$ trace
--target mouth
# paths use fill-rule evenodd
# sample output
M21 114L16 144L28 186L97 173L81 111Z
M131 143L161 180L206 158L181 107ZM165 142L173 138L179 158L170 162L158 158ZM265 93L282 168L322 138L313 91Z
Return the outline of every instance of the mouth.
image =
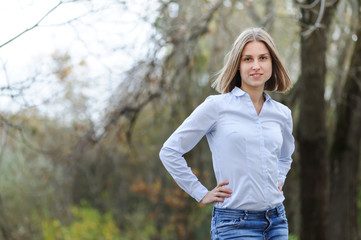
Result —
M260 73L253 73L255 74L250 74L250 76L254 77L258 77L264 75Z

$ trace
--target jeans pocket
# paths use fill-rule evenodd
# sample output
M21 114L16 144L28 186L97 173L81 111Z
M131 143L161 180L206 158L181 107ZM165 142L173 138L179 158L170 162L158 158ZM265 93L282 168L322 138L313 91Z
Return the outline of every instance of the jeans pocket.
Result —
M215 229L217 233L219 233L231 230L236 229L240 226L242 220L239 218L223 217L219 217L215 223Z

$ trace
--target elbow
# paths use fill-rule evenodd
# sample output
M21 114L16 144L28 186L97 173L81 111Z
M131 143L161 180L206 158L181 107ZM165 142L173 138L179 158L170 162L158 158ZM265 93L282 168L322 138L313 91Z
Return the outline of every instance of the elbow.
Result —
M164 165L168 162L171 156L171 152L170 149L167 148L163 146L160 151L159 153L159 157L161 161Z
M160 150L159 155L160 160L163 162L165 158L165 149L163 146Z
M170 169L172 165L171 162L172 162L171 153L170 149L167 149L167 148L163 146L160 151L159 153L159 157L164 167L169 171L169 169Z
M160 151L159 153L159 157L163 164L163 165L167 167L168 165L172 164L178 160L182 155L182 154L175 150L175 149L163 146Z

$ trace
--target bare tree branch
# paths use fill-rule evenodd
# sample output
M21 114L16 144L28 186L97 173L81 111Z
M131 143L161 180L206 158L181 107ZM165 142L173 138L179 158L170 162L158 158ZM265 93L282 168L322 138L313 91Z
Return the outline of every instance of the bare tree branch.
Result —
M174 31L174 37L172 36L173 49L166 58L163 66L154 59L147 62L140 62L126 74L127 81L125 81L119 86L119 90L114 92L123 94L114 97L116 102L109 110L109 114L106 116L102 129L97 135L92 127L88 133L84 135L84 139L79 141L79 145L89 145L94 144L103 138L107 134L107 130L118 121L122 117L126 117L129 121L128 131L126 131L127 137L131 137L131 130L135 122L139 112L149 103L161 97L166 87L165 83L170 82L175 83L180 74L177 73L184 71L184 66L188 66L189 60L187 53L182 54L182 62L177 65L174 73L170 74L165 70L172 58L176 56L179 51L184 51L188 47L183 44L191 44L193 49L197 39L198 39L207 32L209 24L214 14L225 0L218 0L209 10L206 14L197 21L193 21L189 29L189 34L178 34ZM76 149L83 149L81 146Z
M311 33L322 26L321 23L324 13L326 6L326 0L321 0L321 4L319 13L317 18L315 24L309 27L307 31L302 32L302 35L306 37L309 36L310 36Z
M306 9L311 9L315 7L320 1L321 0L316 0L309 4L304 4L296 0L295 1L295 2L298 6L298 7Z
M61 1L50 10L36 23L31 27L25 30L12 38L4 43L0 45L0 49L1 48L6 45L10 43L24 34L33 29L39 26L39 25L48 15L54 11L62 4L63 4L63 1Z
M259 26L263 27L266 30L270 32L271 29L273 25L275 13L274 10L274 4L272 0L268 0L266 1L265 2L265 6L266 8L264 14L262 14L262 17L259 16L256 11L253 3L248 1L247 2L246 6L248 10L247 12L251 17L255 23Z
M198 21L192 26L194 26L198 29L192 33L189 39L191 40L192 39L196 38L201 35L207 32L210 20L211 20L214 14L220 7L223 4L224 0L218 0L210 9L206 15L205 15Z

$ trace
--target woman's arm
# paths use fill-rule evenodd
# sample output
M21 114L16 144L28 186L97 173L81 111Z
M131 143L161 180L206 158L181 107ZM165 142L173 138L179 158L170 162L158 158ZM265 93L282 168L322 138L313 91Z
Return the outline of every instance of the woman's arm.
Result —
M295 147L294 142L294 138L292 134L293 127L291 111L287 108L287 120L284 126L282 131L283 139L283 143L281 148L281 152L278 165L279 173L278 179L281 184L279 185L282 187L285 181L286 176L291 167L292 159L292 155L294 151Z
M204 135L215 130L216 123L218 118L218 108L215 100L215 96L210 96L203 103L196 108L193 112L176 130L168 139L164 144L159 154L161 160L163 164L179 186L191 196L197 200L198 202L202 200L208 192L208 189L201 184L196 176L194 175L183 156L186 153L192 149L201 139Z

